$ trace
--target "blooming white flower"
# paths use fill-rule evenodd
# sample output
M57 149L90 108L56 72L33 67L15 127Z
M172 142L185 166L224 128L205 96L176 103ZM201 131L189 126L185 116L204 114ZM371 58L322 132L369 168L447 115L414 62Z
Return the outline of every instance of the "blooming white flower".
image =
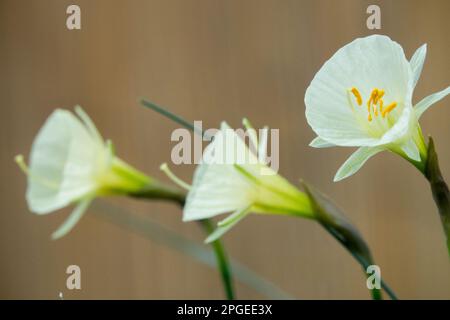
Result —
M26 194L27 203L31 211L38 214L46 214L74 203L77 205L69 217L51 237L59 238L67 234L83 215L90 203L95 197L113 194L124 194L137 191L150 183L151 179L129 166L118 158L114 156L111 144L104 141L91 120L79 106L75 110L80 119L69 111L59 109L54 111L40 130L32 146L29 169L25 164L21 155L15 159L28 175L28 186Z
M220 131L215 134L211 143L205 148L202 159L194 174L193 183L189 190L183 212L183 221L201 220L225 213L233 213L218 223L218 228L207 238L206 242L214 241L230 229L250 212L266 214L284 214L301 216L309 218L314 218L309 199L306 194L300 191L264 163L267 138L267 128L265 128L259 144L254 129L247 126L250 131L250 148L239 135L223 121ZM245 120L243 124L249 124Z
M359 147L337 172L335 181L341 180L357 172L369 158L384 150L395 152L421 168L425 165L427 150L418 120L427 109L450 93L450 87L426 97L413 107L412 100L413 91L420 76L426 55L426 45L421 46L408 62L401 46L386 36L374 35L363 38L359 38L341 48L326 62L315 76L305 94L306 114L307 121L318 136L310 145L317 148L336 146Z

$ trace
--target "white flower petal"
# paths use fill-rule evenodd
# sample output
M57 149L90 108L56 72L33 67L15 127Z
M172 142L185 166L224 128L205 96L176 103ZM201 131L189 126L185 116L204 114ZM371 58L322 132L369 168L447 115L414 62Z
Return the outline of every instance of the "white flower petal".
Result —
M86 199L81 201L75 208L70 215L65 221L52 235L52 239L55 240L60 238L64 236L72 230L72 229L78 222L84 214L92 200L92 198L88 198Z
M375 88L383 88L386 92L384 97L385 101L395 101L403 105L407 105L411 102L412 90L412 71L401 46L386 36L375 35L364 38L357 39L339 50L326 62L316 75L308 88L305 96L306 112L307 121L319 137L333 144L343 146L374 146L380 144L378 137L374 137L368 129L367 115L361 117L364 112L364 106L352 108L349 103L347 93L349 88L357 87L363 97L369 97L371 92Z
M415 87L420 77L423 67L426 56L427 49L427 45L425 44L424 44L416 50L410 61L411 68L413 73L413 87Z
M335 182L342 180L352 175L358 171L363 165L367 160L376 154L384 150L384 148L380 147L361 147L348 158L345 162L339 169L334 178Z
M317 138L313 139L309 145L310 146L316 148L325 148L337 146L333 144L328 142L325 140L319 137L315 137Z
M449 94L450 94L450 86L445 89L439 92L430 95L420 101L420 102L415 105L414 109L416 116L418 120L426 110L432 105L436 103L445 97Z
M220 131L215 135L213 140L204 151L202 162L195 171L193 182L188 194L183 212L183 221L197 220L212 217L223 213L239 211L243 208L250 208L257 213L293 213L307 217L313 217L312 209L307 196L293 186L269 167L259 162L257 157L250 150L236 132L223 123Z
M91 135L101 146L105 143L102 137L91 118L89 116L81 107L81 106L78 105L74 107L75 111L75 112L80 118L81 119Z
M260 141L258 147L258 158L260 162L266 164L267 158L267 151L268 133L269 129L268 127L264 127L260 132Z
M30 159L30 173L28 179L27 200L31 211L42 214L61 208L80 198L94 190L95 185L91 178L94 168L97 164L98 158L98 146L80 121L70 111L56 110L48 119L38 134L33 144Z
M251 205L254 198L254 192L250 182L237 171L234 166L235 163L242 163L245 167L250 160L258 164L257 158L252 154L239 136L225 123L223 123L219 132L214 137L213 142L208 145L203 154L202 162L196 169L191 189L188 194L183 212L183 220L186 221L208 218L216 215L237 210L239 208L247 207Z
M397 142L398 141L402 141L408 139L413 132L414 125L417 121L415 115L411 106L405 106L395 124L383 135L379 141L379 145L384 145Z
M247 131L250 141L250 147L252 150L256 150L257 149L259 144L258 141L258 136L256 131L253 127L250 122L247 118L243 118L242 122ZM224 125L228 126L227 124Z
M183 210L183 221L187 221L203 219L215 216L221 214L234 211L238 208L247 207L251 204L253 198L250 193L252 189L250 182L238 173L232 165L224 165L220 164L214 165L200 164L196 170L191 189L187 197L185 206Z
M218 239L226 233L246 216L249 214L249 208L247 208L234 212L231 216L230 214L231 218L228 223L222 225L217 227L207 238L204 243L210 243Z
M421 160L419 151L417 146L414 142L413 139L409 139L401 145L401 150L411 159L415 161L419 161Z

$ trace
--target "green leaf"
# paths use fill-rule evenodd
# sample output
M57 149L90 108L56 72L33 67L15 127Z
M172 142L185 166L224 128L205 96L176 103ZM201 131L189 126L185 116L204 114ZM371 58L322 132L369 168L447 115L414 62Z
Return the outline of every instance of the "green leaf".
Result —
M192 123L177 115L173 113L166 108L157 105L147 100L143 99L142 98L141 103L142 105L164 116L173 121L194 132L198 134L203 137L204 133L200 128L196 127Z
M179 252L194 260L212 268L217 268L218 264L214 251L205 245L192 240L181 235L171 230L152 219L148 217L144 218L136 216L127 210L119 207L110 205L103 201L99 200L92 205L93 213L96 217L100 218L120 227L135 233L158 244L166 246L171 249ZM294 298L271 282L256 273L236 260L230 259L230 263L233 274L236 279L256 292L271 299L280 299L289 300ZM207 226L207 221L203 220L200 222ZM213 242L212 245L216 244L218 242Z

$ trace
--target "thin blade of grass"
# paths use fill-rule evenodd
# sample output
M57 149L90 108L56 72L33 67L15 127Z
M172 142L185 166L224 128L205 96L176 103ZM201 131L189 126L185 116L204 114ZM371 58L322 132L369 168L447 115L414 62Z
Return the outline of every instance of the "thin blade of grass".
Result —
M175 232L149 218L142 218L132 214L128 210L118 207L110 205L102 201L97 201L91 207L92 211L95 216L140 235L158 244L164 245L172 249L180 252L199 262L204 264L212 268L217 268L217 263L214 252L206 246L198 243ZM260 294L272 299L280 299L289 300L294 298L268 280L262 277L244 265L230 258L234 275L240 282L253 289Z

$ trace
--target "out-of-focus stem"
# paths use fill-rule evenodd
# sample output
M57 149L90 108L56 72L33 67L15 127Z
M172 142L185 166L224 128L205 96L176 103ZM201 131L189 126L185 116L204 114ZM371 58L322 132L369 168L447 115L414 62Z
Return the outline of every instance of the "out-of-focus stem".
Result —
M304 182L302 182L303 187L308 195L315 213L317 221L323 226L325 230L331 234L357 261L361 266L365 275L369 266L374 264L370 250L368 246L356 228L348 221L343 213L334 203L319 191ZM379 278L381 287L385 290L392 300L396 300L397 298L395 294L385 282L380 279ZM381 300L382 296L381 289L375 288L369 290L373 300Z
M153 200L166 200L174 202L182 207L184 205L186 194L182 191L176 188L174 188L158 182L153 182L138 190L140 191L133 192L128 194L129 196L137 198Z
M224 247L219 239L218 239L210 243L215 253L216 258L218 266L220 271L225 292L228 300L232 300L235 298L234 295L232 276L227 255L226 255ZM199 221L202 226L208 235L214 231L214 226L210 219L205 219Z
M336 240L342 244L362 267L364 273L365 275L369 266L374 264L373 261L369 261L361 255L357 253L353 250L350 250L342 240L343 239L331 229L325 228ZM380 281L381 286L392 300L396 300L398 299L396 295L390 287L381 278ZM381 290L375 288L370 290L371 294L373 300L383 300Z
M182 207L184 206L186 196L184 192L180 190L158 183L152 183L138 192L128 194L133 197L147 199L157 199L173 201ZM227 299L232 300L235 298L234 294L232 274L229 261L224 247L220 240L217 240L211 243L216 259L218 269L220 273L225 293ZM208 236L214 229L213 224L210 219L199 220L199 224Z

